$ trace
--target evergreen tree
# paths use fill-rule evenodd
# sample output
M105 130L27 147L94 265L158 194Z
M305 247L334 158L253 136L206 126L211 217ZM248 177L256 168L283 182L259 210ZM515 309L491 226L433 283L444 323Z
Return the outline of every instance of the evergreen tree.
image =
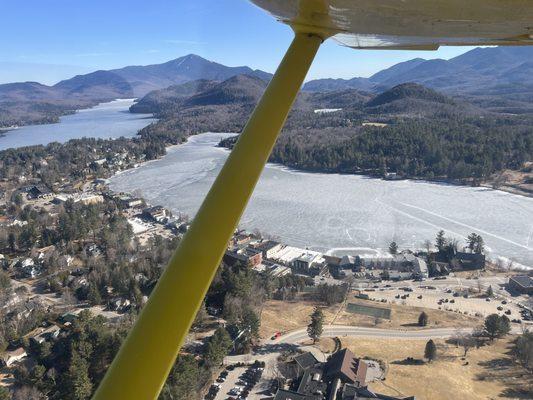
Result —
M485 320L484 326L484 330L491 340L504 336L510 332L510 321L505 315L501 316L497 314L492 314L487 316Z
M218 328L208 342L205 350L204 357L205 362L208 367L215 367L219 366L222 362L224 358L228 353L232 345L232 341L228 333L225 328Z
M73 351L71 357L70 363L66 378L65 387L66 391L64 394L66 399L75 400L84 400L90 398L92 390L92 383L89 377L89 366L86 360L81 357L77 351Z
M160 396L161 400L174 400L178 399L183 400L196 400L198 397L197 391L198 392L203 382L202 375L203 372L198 363L192 355L179 355L177 360L167 380Z
M321 337L323 330L323 324L324 316L322 311L316 306L311 316L311 323L308 325L307 330L309 336L313 341L314 344Z
M490 298L491 297L494 295L493 290L491 285L490 285L487 290L486 293L486 297Z
M97 284L91 283L89 286L87 295L87 299L92 306L101 304L102 300L101 294L100 293L96 285Z
M514 353L525 368L529 370L533 370L533 332L526 331L518 338L515 344Z
M440 230L437 235L436 238L436 246L439 252L442 252L446 246L447 240L446 242L445 233L443 230Z
M256 312L250 307L245 307L243 310L241 323L239 324L239 328L248 332L251 338L257 338L259 334L260 320Z
M467 237L467 241L468 247L472 253L473 253L476 246L477 240L478 235L476 233L472 233Z
M424 357L430 362L437 358L437 349L435 343L430 339L426 344L424 352Z
M398 251L398 247L395 241L392 241L389 246L389 253L393 255L397 254Z
M477 238L474 249L475 253L479 254L483 253L484 249L484 242L483 238L479 235L477 235Z
M418 319L418 325L424 327L422 326L427 326L428 322L428 316L425 312L421 312Z

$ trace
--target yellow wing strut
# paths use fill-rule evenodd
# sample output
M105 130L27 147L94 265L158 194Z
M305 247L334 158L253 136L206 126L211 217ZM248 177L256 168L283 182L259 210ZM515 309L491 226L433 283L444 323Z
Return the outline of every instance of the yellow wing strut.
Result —
M176 251L93 397L96 400L140 399L145 400L157 398L174 363L183 342L219 265L226 247L245 208L314 57L322 41L319 36L297 32L292 43L226 162L206 197L189 230L181 241Z

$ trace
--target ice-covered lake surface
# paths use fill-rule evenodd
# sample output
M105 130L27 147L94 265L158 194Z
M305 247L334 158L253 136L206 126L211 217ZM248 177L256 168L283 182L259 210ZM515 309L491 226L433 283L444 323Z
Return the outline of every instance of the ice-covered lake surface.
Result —
M85 137L100 138L114 138L134 136L138 131L155 120L150 114L134 114L129 112L129 108L133 103L134 99L122 99L106 103L103 103L91 108L78 111L74 114L61 117L59 123L40 125L28 125L0 134L0 150L41 144L45 145L52 142L58 142L62 143L72 139Z
M422 248L426 239L433 241L437 231L443 229L449 235L462 240L473 231L484 237L490 257L501 256L527 266L533 266L533 199L485 188L475 188L417 181L385 181L362 176L300 172L270 163L265 169L240 224L244 229L260 231L278 238L288 244L324 251L331 250L336 254L374 253L373 249L387 249L390 242L395 240L401 248ZM215 147L221 138L231 134L207 133L190 138L186 144L171 148L166 157L113 177L110 186L117 191L140 191L149 202L168 207L175 213L195 214L228 154L227 150Z

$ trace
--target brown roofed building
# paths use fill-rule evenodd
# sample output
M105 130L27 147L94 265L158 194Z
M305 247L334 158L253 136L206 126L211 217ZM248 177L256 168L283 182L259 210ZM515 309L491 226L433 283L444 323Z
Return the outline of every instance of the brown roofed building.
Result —
M361 387L366 385L367 365L363 360L356 358L354 354L348 349L344 349L334 354L333 354L327 362L325 368L325 376L330 380L339 379L344 383L350 383L355 385Z

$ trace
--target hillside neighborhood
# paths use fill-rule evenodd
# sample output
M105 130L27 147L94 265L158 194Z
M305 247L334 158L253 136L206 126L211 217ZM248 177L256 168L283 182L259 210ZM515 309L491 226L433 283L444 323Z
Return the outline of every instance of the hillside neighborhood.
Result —
M40 183L32 184L24 179L15 186L4 181L3 207L18 210L11 219L6 216L1 220L3 235L1 310L4 327L2 332L3 344L1 385L9 388L24 387L20 370L29 371L42 360L43 347L51 347L73 334L80 316L87 322L88 311L113 325L119 324L143 305L153 284L153 273L143 268L131 276L138 289L119 288L113 278L96 277L100 261L119 259L140 261L138 254L128 252L132 244L148 254L166 241L178 240L188 227L188 217L174 214L163 207L149 205L141 198L130 194L110 192L105 179L98 178L82 182L64 182L52 191ZM527 324L532 318L532 277L512 273L508 279L489 279L479 284L459 278L470 289L433 296L437 284L452 285L449 277L472 273L481 282L488 263L483 253L482 238L474 234L464 249L460 249L440 232L433 250L399 250L393 242L387 252L336 255L293 246L244 231L236 231L222 261L231 270L246 269L258 277L289 282L289 276L303 280L298 286L279 286L270 296L275 299L295 299L305 292L321 296L322 288L342 297L325 301L329 304L344 302L348 313L375 315L391 320L391 311L382 306L390 304L418 305L482 318L493 312L507 314L514 324ZM302 399L306 400L375 398L392 399L397 397L378 394L369 389L365 379L373 365L344 349L333 354L327 362L318 362L310 352L294 357L297 368L294 376L288 375L284 384L271 394L275 400ZM209 301L205 310L220 328L227 326L229 303ZM472 296L476 285L484 291L488 286L497 298L514 298L504 308L486 303L490 298ZM257 333L249 337L237 324L236 331L229 336L235 351L249 340L257 344ZM101 217L117 225L117 233L101 231ZM65 214L65 210L83 215L89 227L77 233L74 227L82 228L74 214ZM268 371L258 380L260 388L272 374ZM186 351L197 351L193 340ZM283 338L284 332L275 332L274 339ZM208 332L201 343L211 340Z

